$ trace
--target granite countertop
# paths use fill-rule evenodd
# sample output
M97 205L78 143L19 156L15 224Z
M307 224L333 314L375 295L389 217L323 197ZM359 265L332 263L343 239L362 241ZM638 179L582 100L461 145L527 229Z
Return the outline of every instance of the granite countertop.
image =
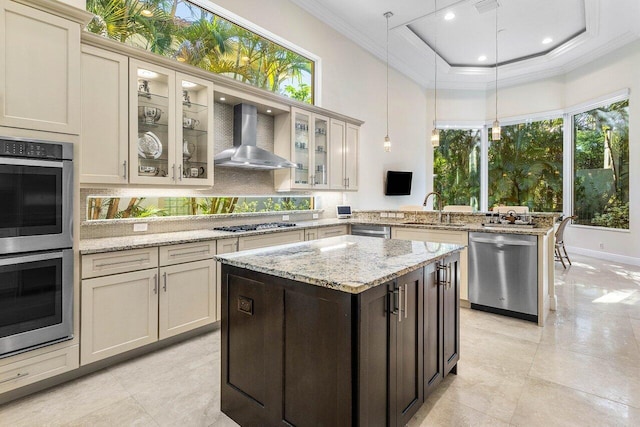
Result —
M230 265L314 285L350 293L357 294L443 258L447 255L462 250L464 246L450 244L388 239L360 236L345 235L318 240L232 253L216 256L217 260Z

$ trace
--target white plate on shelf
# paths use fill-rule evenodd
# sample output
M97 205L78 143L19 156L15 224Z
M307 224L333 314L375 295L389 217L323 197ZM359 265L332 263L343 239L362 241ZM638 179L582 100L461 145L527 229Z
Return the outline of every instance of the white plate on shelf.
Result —
M162 145L160 140L153 132L147 132L138 139L138 151L139 157L147 159L155 159L159 158L162 153Z

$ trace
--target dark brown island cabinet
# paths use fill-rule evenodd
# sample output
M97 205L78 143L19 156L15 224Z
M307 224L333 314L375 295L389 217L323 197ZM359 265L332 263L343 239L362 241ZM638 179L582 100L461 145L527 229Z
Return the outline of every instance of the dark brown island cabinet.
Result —
M459 355L459 251L446 256L387 282L356 294L300 282L227 264L222 264L222 334L221 410L242 426L405 426L427 397L450 371L455 373Z

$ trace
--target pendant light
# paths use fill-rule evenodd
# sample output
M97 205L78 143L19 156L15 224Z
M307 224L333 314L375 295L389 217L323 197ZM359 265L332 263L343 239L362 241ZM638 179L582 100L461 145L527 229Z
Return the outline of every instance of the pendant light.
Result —
M393 16L393 13L389 11L383 14L386 19L386 135L384 139L384 152L391 152L391 141L389 135L389 18Z
M439 133L440 133L436 123L437 113L437 26L438 22L437 11L438 13L437 4L437 0L434 0L434 15L436 18L434 40L434 105L434 112L433 129L431 135L431 142L433 147L438 147L440 142Z
M501 129L500 124L498 120L498 10L499 4L496 4L495 15L495 120L492 125L492 140L496 141L501 139Z

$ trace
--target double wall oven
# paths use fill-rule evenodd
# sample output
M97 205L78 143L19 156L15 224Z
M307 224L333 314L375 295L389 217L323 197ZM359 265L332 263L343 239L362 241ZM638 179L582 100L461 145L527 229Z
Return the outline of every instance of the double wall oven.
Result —
M73 242L72 233L73 189L73 145L69 143L51 142L0 137L0 357L6 357L14 354L72 338L73 328Z

